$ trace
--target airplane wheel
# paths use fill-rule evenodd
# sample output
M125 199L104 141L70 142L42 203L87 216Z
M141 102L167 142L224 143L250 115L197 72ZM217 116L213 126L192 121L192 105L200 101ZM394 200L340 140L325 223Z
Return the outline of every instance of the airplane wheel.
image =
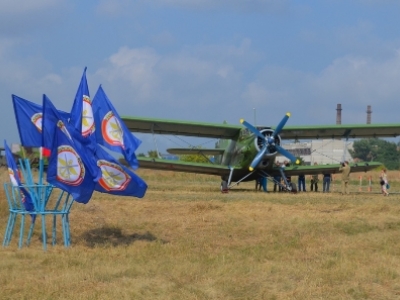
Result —
M228 186L227 181L222 181L221 184L221 192L224 193L228 193Z
M297 193L297 187L295 183L290 183L291 187L291 193Z

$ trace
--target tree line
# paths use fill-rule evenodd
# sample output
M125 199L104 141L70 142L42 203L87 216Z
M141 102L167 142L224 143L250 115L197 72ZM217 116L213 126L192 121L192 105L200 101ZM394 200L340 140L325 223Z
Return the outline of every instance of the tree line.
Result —
M370 138L366 139L363 139L353 142L353 149L349 151L353 158L358 160L367 162L372 161L377 161L383 163L387 169L392 170L398 170L400 167L400 159L399 142L398 144L381 139L375 138Z

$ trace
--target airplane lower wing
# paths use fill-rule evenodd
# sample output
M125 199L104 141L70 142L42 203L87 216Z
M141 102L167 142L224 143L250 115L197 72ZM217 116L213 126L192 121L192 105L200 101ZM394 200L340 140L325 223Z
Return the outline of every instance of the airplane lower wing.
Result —
M225 177L229 176L230 170L227 166L215 165L207 163L200 163L177 161L143 157L138 157L139 167L149 169L175 171L182 172L195 173ZM320 174L335 174L339 173L340 164L331 164L327 165L321 165L299 166L295 165L284 168L284 174L287 176L297 176L301 174L307 175ZM378 162L361 162L363 163L350 164L351 169L351 173L364 172L375 169L383 165ZM250 173L248 169L234 168L233 173L235 175L236 180L240 179ZM266 172L268 175L273 176L280 174L279 168L275 168ZM257 172L255 172L253 177L249 177L248 180L252 180L255 175L256 177Z
M284 168L284 172L286 176L296 176L302 174L306 175L321 174L333 174L340 173L339 169L341 164L330 164L328 165L318 165L302 166L304 165L298 166L291 166ZM380 167L382 164L378 162L363 162L359 163L353 163L349 164L351 168L351 173L362 172L366 172Z
M215 165L207 163L199 163L178 161L161 159L153 158L142 157L138 157L139 165L140 168L163 170L175 171L192 173L196 173L212 175L225 176L229 176L230 170L227 166Z

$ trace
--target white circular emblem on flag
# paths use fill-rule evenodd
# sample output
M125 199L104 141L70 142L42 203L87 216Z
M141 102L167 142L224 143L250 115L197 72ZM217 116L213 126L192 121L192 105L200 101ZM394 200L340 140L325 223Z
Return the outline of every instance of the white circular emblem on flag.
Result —
M84 94L83 98L82 117L82 136L86 137L95 131L95 125L92 107L90 98Z
M76 186L82 183L84 179L85 173L85 169L80 157L71 146L67 145L63 145L58 147L57 158L57 180L69 185Z
M71 140L72 140L72 138L70 134L63 121L59 120L57 123L57 127L60 128L61 131Z
M109 144L113 146L120 146L124 149L123 136L123 131L121 126L118 120L112 111L109 111L103 118L101 126L102 134L105 141Z
M98 160L97 165L101 168L102 175L98 182L105 190L110 191L120 191L125 190L127 186L131 180L131 177L124 171L122 167L114 163L110 162L106 160Z
M34 113L36 114L32 115L31 120L32 122L35 126L39 132L42 132L42 113Z

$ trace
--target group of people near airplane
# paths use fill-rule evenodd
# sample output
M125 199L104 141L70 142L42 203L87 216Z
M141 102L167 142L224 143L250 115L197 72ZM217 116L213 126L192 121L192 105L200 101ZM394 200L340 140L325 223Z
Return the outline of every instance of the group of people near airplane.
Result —
M348 161L344 161L341 165L339 169L341 176L342 185L341 192L342 195L349 194L348 188L350 177L351 168ZM388 193L389 185L385 167L383 168L380 174L380 179L381 191L384 196L388 196L390 194ZM332 182L333 178L331 173L323 173L322 176L322 181L323 193L327 193L330 192L330 183ZM310 191L313 192L313 191L318 192L319 174L310 175ZM273 177L274 186L273 191L275 192L284 190L282 182L283 180L279 174ZM306 175L301 173L298 177L298 192L306 192ZM256 180L256 189L260 190L261 186L266 193L267 191L267 178L261 177ZM286 161L282 163L277 162L277 166L281 167L288 166L289 162ZM291 183L291 176L286 176L287 183ZM316 161L313 165L317 165Z

